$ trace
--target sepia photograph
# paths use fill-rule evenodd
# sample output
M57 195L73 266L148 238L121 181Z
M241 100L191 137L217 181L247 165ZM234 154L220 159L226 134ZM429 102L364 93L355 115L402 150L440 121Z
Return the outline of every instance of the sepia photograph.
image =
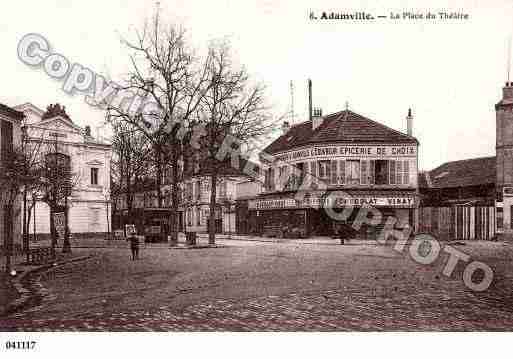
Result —
M0 350L2 357L22 353L43 358L76 355L159 355L167 344L174 355L230 357L359 355L403 357L398 348L408 342L417 357L427 355L424 346L450 347L454 356L504 355L494 340L506 347L513 322L513 0L367 1L218 0L104 1L17 1L5 3L0 18L1 63L0 118Z

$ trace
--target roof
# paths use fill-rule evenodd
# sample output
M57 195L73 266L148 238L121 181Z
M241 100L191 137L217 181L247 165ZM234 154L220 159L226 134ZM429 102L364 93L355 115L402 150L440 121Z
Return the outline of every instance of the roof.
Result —
M353 112L349 110L345 110L325 116L324 115L322 124L314 130L312 128L312 122L308 121L292 126L288 131L266 147L265 152L271 154L288 150L298 147L310 144L329 143L354 143L385 144L389 143L406 144L418 144L417 139Z
M221 165L218 172L219 176L249 176L253 172L259 172L259 165L251 161L247 160L240 156L239 155L238 167L231 166L231 156L222 162L216 161L216 162ZM193 176L207 176L211 174L212 170L211 166L208 160L204 160L200 165L199 170ZM251 172L247 175L244 170L249 161L250 165L248 168Z
M23 119L24 115L22 112L17 111L14 109L8 106L1 103L0 104L0 113L2 113L6 115L20 120Z
M419 188L448 188L496 184L496 156L491 157L485 157L448 162L430 171L419 174Z

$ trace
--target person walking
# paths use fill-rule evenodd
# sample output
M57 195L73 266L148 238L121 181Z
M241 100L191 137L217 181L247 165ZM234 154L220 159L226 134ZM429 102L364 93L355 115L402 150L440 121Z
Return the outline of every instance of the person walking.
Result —
M132 232L129 238L130 243L130 247L132 256L132 260L140 259L139 258L139 240L137 236L136 237L136 233Z

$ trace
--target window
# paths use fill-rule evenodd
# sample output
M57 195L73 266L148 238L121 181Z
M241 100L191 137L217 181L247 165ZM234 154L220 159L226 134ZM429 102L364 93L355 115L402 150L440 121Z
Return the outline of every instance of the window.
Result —
M289 167L287 166L281 166L279 169L279 183L283 189L290 189L289 178Z
M347 160L346 163L346 183L349 184L360 184L360 161L358 160Z
M200 208L196 208L196 225L199 226L201 225L201 210Z
M403 184L407 185L408 184L410 183L409 163L409 161L404 161L403 164Z
M361 163L361 184L369 184L369 178L368 174L369 164L367 160L362 160Z
M402 161L398 160L396 161L390 161L390 184L406 185L409 184L409 161Z
M375 184L379 185L388 184L389 184L389 161L385 160L376 160L375 163Z
M192 226L192 209L190 208L188 209L187 210L186 214L187 220L187 224L188 226Z
M268 168L265 172L265 183L264 185L267 191L273 191L275 188L275 177L274 179L275 172L273 168Z
M496 221L497 229L499 229L499 230L503 229L503 208L501 207L497 207L496 212Z
M297 177L297 181L295 184L296 188L297 187L301 186L304 178L304 174L305 172L304 167L304 163L297 163L296 165Z
M219 196L220 198L224 198L226 197L227 187L227 183L226 181L222 181L219 185L218 189L219 191Z
M323 180L328 180L331 176L331 172L330 161L322 160L324 161L318 161L318 177Z
M187 201L191 201L192 199L193 193L193 184L190 182L189 181L186 185L186 199Z
M7 153L11 152L13 148L13 126L11 122L2 119L1 124L1 129L0 127L1 135L1 142L0 140L1 146L1 159L5 159L7 155Z
M90 172L91 185L98 185L98 175L99 169L97 168L92 168L91 167Z
M346 175L346 165L345 160L340 160L339 163L339 167L338 182L339 184L343 184L345 183Z
M337 167L338 161L334 160L332 160L331 163L331 173L330 184L334 185L337 184Z
M195 196L198 201L201 199L201 180L196 182L196 196Z

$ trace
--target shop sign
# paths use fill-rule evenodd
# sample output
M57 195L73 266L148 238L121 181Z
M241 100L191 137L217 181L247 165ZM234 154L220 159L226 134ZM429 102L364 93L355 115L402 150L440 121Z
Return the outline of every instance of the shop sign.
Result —
M396 158L409 157L416 157L417 153L417 148L413 145L397 145L375 146L341 145L339 146L334 146L316 147L292 151L274 156L276 161L284 161L286 162L306 159L329 158L333 157L342 158L350 157L363 158L377 158L390 157Z
M286 199L250 200L248 205L249 209L263 210L276 209L299 208L339 207L352 206L396 207L401 208L413 208L415 205L415 200L413 196L359 196L343 197L329 196L324 198L314 197L306 198L302 200Z

